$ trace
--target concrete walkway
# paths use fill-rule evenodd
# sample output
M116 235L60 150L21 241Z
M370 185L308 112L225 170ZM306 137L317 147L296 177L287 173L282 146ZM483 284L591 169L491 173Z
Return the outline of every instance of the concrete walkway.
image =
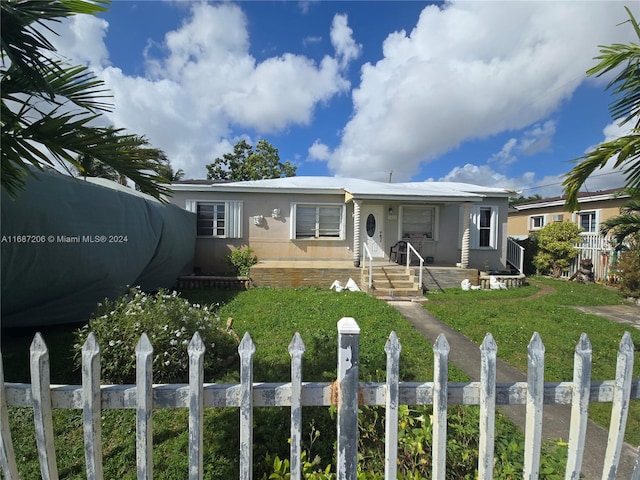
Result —
M441 332L445 335L450 346L449 361L467 374L474 381L480 381L480 350L478 345L439 320L428 312L419 303L402 301L388 301L389 305L393 306L433 344ZM601 479L608 436L608 431L589 420L582 471L585 479ZM543 414L543 438L562 438L565 442L569 437L570 416L571 407L567 405L544 405ZM635 462L638 454L634 447L625 444L621 457L616 479L631 479ZM497 363L497 382L526 382L527 376L522 372L498 358ZM526 418L524 405L498 407L516 424L524 431Z

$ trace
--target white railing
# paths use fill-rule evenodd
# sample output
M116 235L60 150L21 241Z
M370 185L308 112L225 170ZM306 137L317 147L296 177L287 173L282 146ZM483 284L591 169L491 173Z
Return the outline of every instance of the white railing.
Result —
M363 243L363 268L367 268L367 262L368 264L368 288L371 289L373 284L373 257L366 243Z
M595 233L589 233L580 235L580 242L574 245L578 250L578 255L572 260L570 268L562 273L562 277L572 277L580 268L580 261L586 259L590 259L593 264L594 279L598 281L606 281L609 276L613 275L614 249L610 242L611 238Z
M480 382L448 383L449 344L442 333L434 344L434 382L399 382L399 369L401 345L394 331L389 335L385 348L387 363L385 383L360 383L358 374L360 329L354 318L343 318L338 323L337 381L330 383L302 382L302 357L306 348L299 334L295 334L288 348L291 359L291 383L253 383L253 359L256 349L249 333L245 334L238 348L240 359L240 385L203 384L204 345L197 332L188 346L189 364L189 384L157 385L152 383L152 346L144 333L136 348L136 385L100 385L100 349L92 332L82 348L82 385L50 385L49 352L40 334L36 334L30 350L31 384L4 382L0 356L0 431L1 435L0 464L8 480L18 479L18 474L9 425L8 406L33 408L39 461L42 479L58 479L54 443L52 409L81 409L83 413L85 468L87 479L102 480L101 411L107 409L136 409L136 455L138 480L153 478L152 420L153 408L189 408L189 472L182 477L195 480L203 478L203 408L235 407L240 409L240 479L252 479L253 407L291 407L290 465L292 479L301 480L302 406L337 406L336 472L339 480L357 480L357 455L358 405L385 406L386 452L385 479L397 479L398 405L433 405L432 479L446 478L447 405L480 405L480 425L478 479L492 479L494 460L494 422L496 405L526 404L524 478L537 478L541 449L542 404L571 404L571 418L565 478L579 478L585 447L588 405L592 402L613 402L602 478L617 478L630 400L640 398L640 379L633 379L634 345L627 331L619 344L615 380L591 381L592 348L587 335L583 333L575 349L573 379L564 383L544 383L544 344L536 332L529 343L528 382L496 383L497 345L489 333L481 344ZM640 478L640 456L631 478Z
M520 246L513 238L507 237L507 262L517 269L519 274L524 273L524 247Z
M415 254L419 260L419 287L422 292L424 287L423 282L423 275L424 259L413 246L410 242L407 241L406 270L408 274L410 270L411 258L411 253Z

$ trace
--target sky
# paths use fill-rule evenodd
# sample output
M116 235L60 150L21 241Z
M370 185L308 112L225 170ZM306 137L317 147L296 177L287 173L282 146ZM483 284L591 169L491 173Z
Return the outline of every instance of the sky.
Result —
M280 159L296 165L298 175L325 175L395 182L418 181L455 181L516 190L522 195L559 196L563 176L572 168L572 161L603 141L622 135L630 128L608 114L613 95L605 88L612 77L592 78L584 73L596 64L600 46L634 41L634 34L622 1L452 1L444 3L409 1L271 1L215 2L114 0L108 12L94 17L82 14L53 27L60 35L52 39L59 53L77 63L87 64L112 92L113 109L102 121L147 137L154 146L165 151L175 170L183 169L186 179L206 179L206 165L228 152L242 139L254 145L263 138L279 150ZM587 181L586 188L593 191L623 186L624 176L607 166ZM636 17L640 16L640 3L627 2Z

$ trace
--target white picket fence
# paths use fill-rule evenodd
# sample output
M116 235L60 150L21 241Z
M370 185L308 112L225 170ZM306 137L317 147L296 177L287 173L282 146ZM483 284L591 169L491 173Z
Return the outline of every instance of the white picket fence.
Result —
M609 277L613 275L613 266L614 250L610 242L610 238L596 233L590 233L588 234L581 234L581 241L574 246L578 249L578 255L573 260L568 270L563 272L561 276L569 278L579 270L581 260L590 259L593 264L594 279L597 281L607 281Z
M254 407L291 407L291 479L301 479L302 407L337 405L337 479L357 480L358 404L386 406L385 479L397 479L398 405L434 405L433 425L432 479L445 479L447 419L447 405L480 405L480 426L478 479L492 479L494 463L494 424L496 404L526 404L524 479L538 478L542 438L543 403L571 404L571 421L565 479L577 479L580 475L586 434L588 405L592 402L612 402L612 413L602 478L615 479L621 453L630 399L640 398L640 379L632 379L634 347L628 332L624 334L619 346L615 380L591 381L592 348L588 336L583 333L575 349L573 381L556 383L544 383L544 345L536 332L529 343L528 382L496 384L496 344L489 333L481 346L481 382L448 383L449 345L444 335L439 336L434 346L434 382L399 382L400 342L392 331L385 347L387 362L386 383L360 383L358 373L360 328L352 317L338 321L338 349L337 380L332 383L302 382L302 357L306 348L299 334L295 334L288 348L291 358L291 383L253 383L253 361L255 346L249 334L245 334L238 348L240 359L240 383L235 385L205 384L203 380L204 346L197 332L189 343L189 384L154 385L152 381L152 347L146 335L142 335L136 349L137 373L135 385L100 385L100 351L94 335L90 334L82 349L82 385L50 385L48 349L38 333L31 344L31 384L5 382L0 359L1 466L7 479L18 479L8 416L8 406L33 407L37 445L42 479L58 479L51 409L82 409L86 474L88 479L103 479L101 423L101 411L107 409L136 409L137 479L152 479L152 413L154 408L189 408L189 468L184 477L195 480L203 477L203 409L210 407L235 407L240 409L240 480L252 479L252 428ZM640 479L640 462L636 461L633 479Z

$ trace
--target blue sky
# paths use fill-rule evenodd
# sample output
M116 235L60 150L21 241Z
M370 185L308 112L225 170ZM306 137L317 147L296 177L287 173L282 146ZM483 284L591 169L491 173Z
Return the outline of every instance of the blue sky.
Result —
M114 109L104 121L145 136L167 153L174 167L184 169L187 178L206 178L205 165L228 151L243 137L252 144L263 138L279 149L281 159L295 163L298 175L332 175L391 181L448 180L511 188L527 194L555 195L561 192L561 176L571 168L571 160L606 139L625 133L609 115L610 94L605 90L607 79L587 79L585 71L594 65L599 45L633 41L631 26L619 24L627 18L622 1L521 2L517 1L457 1L433 4L415 1L267 1L233 2L115 1L108 12L96 18L79 16L55 28L61 35L53 41L62 55L91 66L113 92ZM591 191L622 186L622 175L605 168L586 184Z

